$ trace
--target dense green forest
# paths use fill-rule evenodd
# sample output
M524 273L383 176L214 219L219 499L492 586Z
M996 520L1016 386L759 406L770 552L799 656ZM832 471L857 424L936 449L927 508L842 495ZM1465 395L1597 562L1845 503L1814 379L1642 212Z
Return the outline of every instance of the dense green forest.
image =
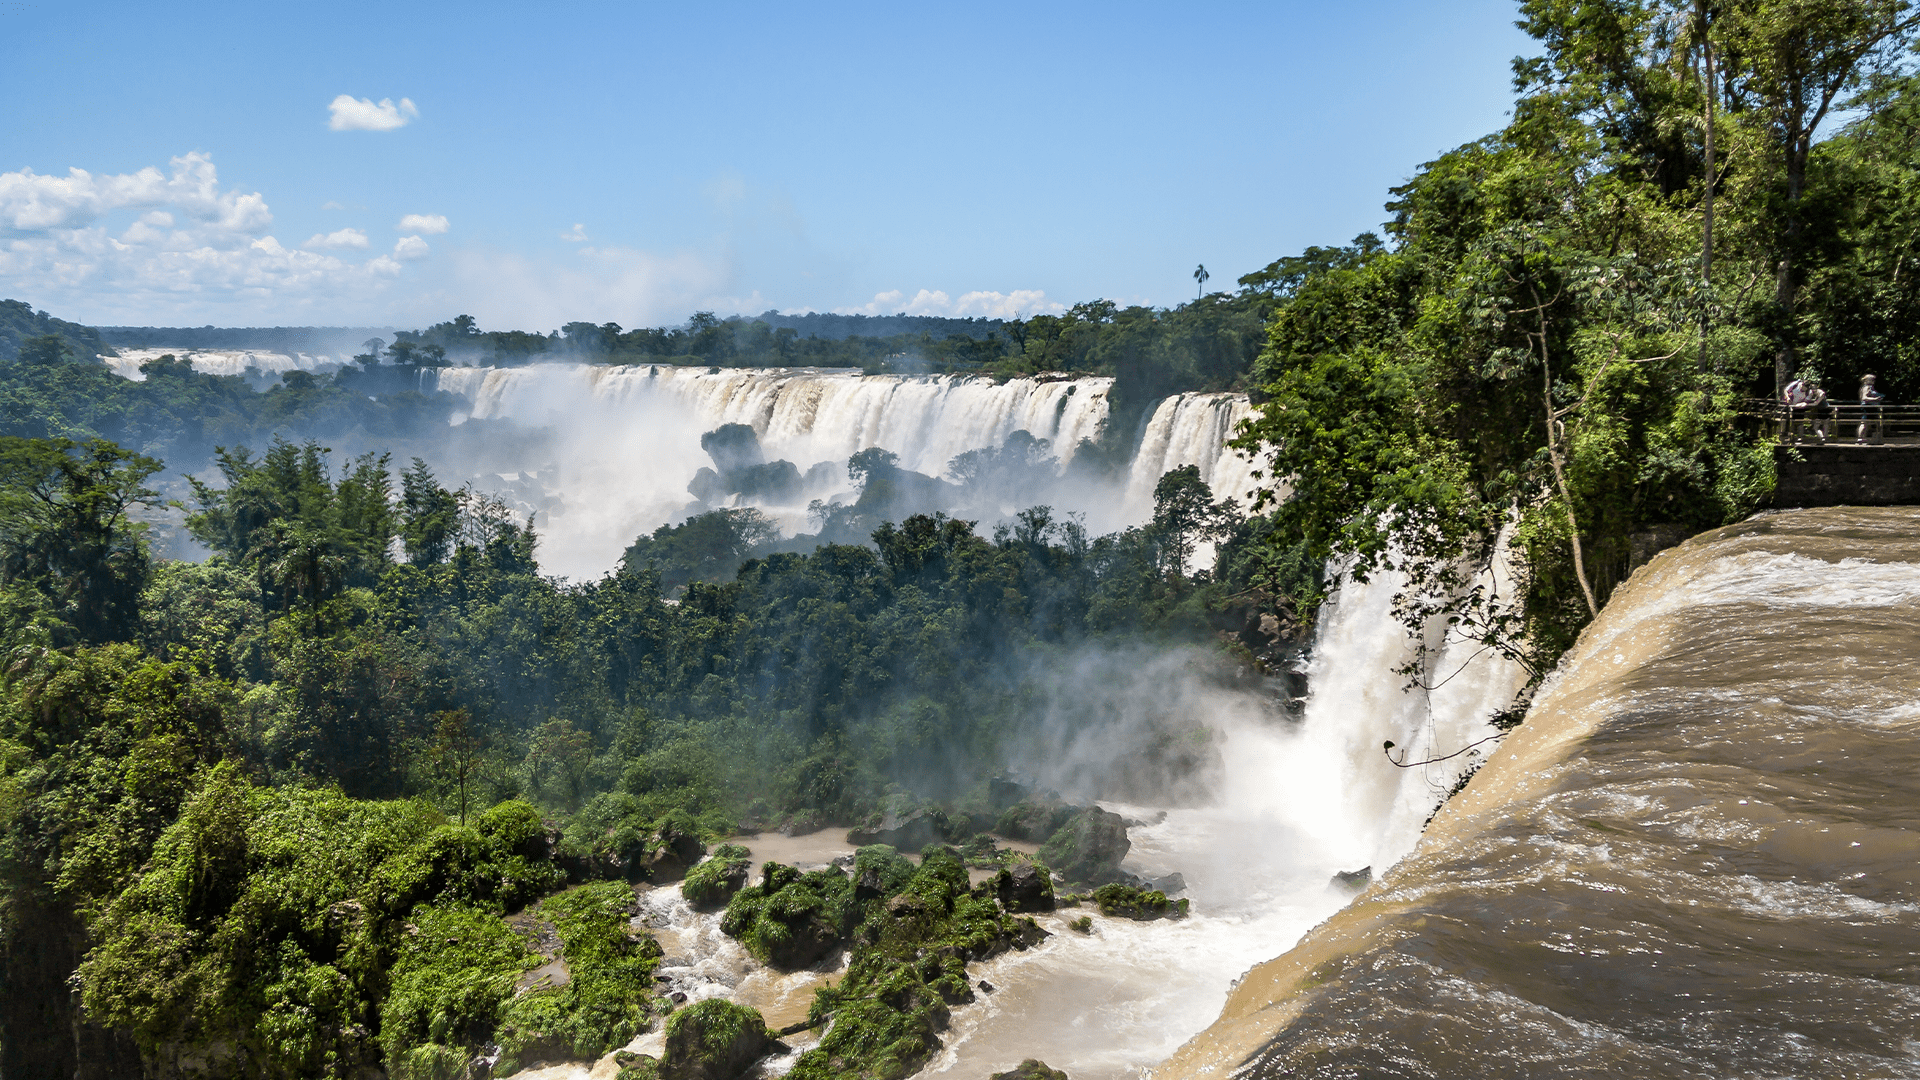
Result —
M1079 710L1073 726L1113 724L1106 698L1061 680L1067 667L1112 688L1172 648L1233 638L1211 664L1222 681L1257 678L1260 617L1315 589L1315 574L1267 556L1262 529L1214 501L1191 467L1167 475L1150 524L1101 538L1036 507L990 536L940 514L879 523L868 537L783 553L739 511L721 511L638 538L620 568L598 581L569 585L538 573L536 532L495 501L441 485L427 464L273 438L252 452L240 440L294 421L405 433L433 403L402 394L370 400L348 379L293 378L265 393L162 357L129 383L43 334L0 369L10 435L0 436L0 649L9 658L0 720L0 861L6 892L5 1056L10 1068L178 1069L195 1054L246 1075L343 1075L381 1061L393 1076L459 1076L484 1041L523 1055L605 1053L670 1006L651 991L652 957L624 935L631 880L662 879L738 828L873 823L934 810L937 840L961 842L994 821L987 778L1050 747L1037 716ZM1153 798L1205 780L1212 754L1204 727L1168 714L1112 728L1110 789ZM168 448L199 454L212 442L216 470L192 482L186 526L214 554L204 562L154 560L139 521ZM1029 933L955 882L937 850L919 871L905 863L885 896L918 889L948 913L914 933L1002 943ZM915 974L911 1009L838 1003L920 1049L821 1051L836 1062L922 1061L953 989L935 969ZM597 956L561 993L514 997L509 991L528 951L497 917L534 902L574 954ZM876 918L873 979L898 983L901 943L872 901L810 880L793 897L828 888L834 941ZM1190 553L1201 540L1220 542L1219 573L1195 570ZM421 953L408 936L423 929L473 946ZM889 482L884 454L859 462L865 484ZM85 1021L75 1021L63 989L77 968ZM787 895L778 879L741 895Z
M1870 370L1897 402L1920 392L1919 184L1920 94L1908 58L1915 20L1903 2L1528 0L1519 9L1542 54L1515 63L1517 103L1506 128L1427 163L1391 195L1384 233L1278 260L1224 292L1163 310L1094 303L995 325L823 337L770 321L698 315L684 327L633 330L577 323L551 334L482 331L467 316L383 342L334 376L292 373L266 392L163 357L129 383L94 361L99 335L9 301L0 318L0 931L5 937L0 1072L171 1075L463 1077L548 1056L595 1056L664 1021L671 1046L764 1046L759 1018L715 1003L677 1011L653 989L658 946L625 933L635 883L684 875L757 957L787 967L842 943L854 950L848 979L815 1003L836 1025L795 1075L904 1077L925 1060L950 1007L968 1000L964 963L1032 942L1012 865L997 886L968 886L963 862L993 857L987 826L1044 839L1062 867L1099 812L996 801L993 774L1040 759L1066 729L1110 735L1106 790L1160 798L1204 788L1214 753L1205 727L1167 715L1100 728L1161 658L1190 655L1205 678L1257 684L1311 616L1326 565L1407 574L1400 614L1412 626L1435 615L1544 674L1639 559L1674 538L1747 515L1770 495L1773 457L1742 410L1795 374L1823 379L1837 399ZM1162 478L1151 523L1099 538L1037 506L991 534L937 513L883 521L877 499L790 551L750 511L724 510L636 537L619 567L590 583L543 577L533 523L440 478L414 447L428 427L477 458L514 429L475 421L445 436L450 401L419 396L414 374L452 358L1108 374L1121 417L1179 389L1247 389L1263 407L1242 440L1291 491L1250 520L1216 502L1191 468ZM832 825L891 832L933 840L917 863L880 844L863 848L852 874L761 866L722 844L739 829ZM144 533L162 469L208 463L177 510L210 559L156 560ZM551 929L576 973L564 988L519 985L544 956L502 919L515 911ZM1494 588L1474 579L1505 550L1517 575ZM1165 898L1109 894L1115 910L1165 911ZM870 455L852 477L877 492L892 474ZM1191 565L1200 541L1219 545L1214 567Z

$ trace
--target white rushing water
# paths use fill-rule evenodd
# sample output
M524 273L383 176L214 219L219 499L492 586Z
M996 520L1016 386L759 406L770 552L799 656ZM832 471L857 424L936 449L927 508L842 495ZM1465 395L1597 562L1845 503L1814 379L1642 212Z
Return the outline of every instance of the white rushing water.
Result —
M543 519L542 564L575 576L604 571L635 536L694 511L686 485L709 460L699 436L726 424L746 424L756 432L767 460L789 460L810 477L805 493L792 505L763 505L790 533L809 529L806 503L852 496L843 462L858 451L878 446L894 453L904 469L940 478L953 458L969 450L1000 446L1017 430L1049 442L1063 473L1081 440L1096 437L1109 415L1110 379L866 375L843 369L767 369L545 364L514 368L446 368L423 376L424 387L457 393L472 402L471 418L506 418L551 429L559 436L555 461L536 466L564 500ZM1171 468L1195 464L1219 497L1246 503L1256 488L1252 464L1225 446L1237 423L1252 413L1244 394L1183 394L1163 400L1147 421L1131 465L1117 489L1088 483L1063 484L1034 497L1065 513L1080 513L1095 535L1143 523L1152 515L1154 484ZM1003 516L1025 507L1011 502L988 509ZM955 507L955 511L980 516L980 506Z
M1138 1078L1215 1019L1233 982L1251 966L1281 954L1349 898L1329 883L1335 873L1370 866L1377 875L1413 848L1426 819L1477 754L1422 768L1398 769L1386 759L1381 744L1391 739L1412 763L1456 750L1493 733L1487 718L1510 705L1525 675L1511 662L1443 641L1438 627L1429 636L1436 670L1456 676L1432 693L1404 692L1405 679L1392 671L1413 656L1413 644L1389 613L1398 577L1389 573L1362 585L1346 582L1323 610L1310 668L1311 690L1302 721L1275 720L1261 701L1225 702L1211 719L1224 734L1225 781L1212 807L1170 810L1158 824L1133 828L1126 869L1150 877L1177 870L1187 881L1193 915L1179 924L1097 919L1094 934L1085 937L1064 927L1071 909L1044 921L1055 936L1031 952L1008 954L982 966L979 975L1003 989L956 1013L946 1048L924 1074L973 1078L1035 1056L1079 1080ZM1142 818L1147 808L1113 807Z
M1215 1020L1234 981L1252 966L1278 956L1350 898L1329 881L1335 873L1371 866L1377 875L1412 849L1428 816L1476 754L1421 768L1397 769L1381 751L1390 739L1414 761L1451 752L1493 733L1487 718L1510 705L1525 676L1514 664L1431 635L1435 672L1453 677L1432 693L1404 692L1405 678L1392 671L1413 656L1413 644L1389 612L1398 577L1382 573L1366 584L1344 583L1323 610L1311 663L1311 691L1302 720L1285 720L1263 696L1212 689L1191 697L1224 739L1225 776L1212 806L1166 810L1107 803L1110 809L1153 824L1134 826L1126 869L1147 878L1182 873L1192 913L1185 921L1138 923L1095 916L1092 934L1079 934L1066 924L1090 909L1066 909L1037 919L1053 936L1038 947L970 966L970 977L997 987L956 1010L943 1047L921 1076L973 1079L1035 1057L1079 1080L1125 1080L1151 1076L1152 1067ZM785 976L758 970L717 930L718 916L687 913L674 890L655 890L646 915L675 961L666 971L690 997L723 995L798 1016L815 973ZM600 1073L577 1064L540 1071L541 1080L575 1080ZM646 1036L634 1048L657 1053L658 1036Z
M715 464L699 443L702 435L729 423L751 426L768 461L789 460L804 475L803 491L786 503L734 498L770 513L788 534L814 531L807 504L850 500L856 495L844 464L857 451L878 447L898 455L899 467L939 479L963 452L1000 446L1020 430L1048 443L1057 462L1054 483L1001 492L973 490L946 510L979 521L983 531L1032 504L1053 505L1057 519L1077 513L1093 536L1145 523L1152 515L1154 486L1169 469L1194 464L1217 496L1247 506L1257 487L1253 463L1225 445L1252 410L1245 394L1187 393L1164 399L1141 425L1130 464L1113 484L1064 477L1080 441L1097 437L1109 417L1110 378L863 375L850 369L742 369L549 363L510 368L454 367L424 372L420 389L459 394L471 408L448 419L455 425L471 419L507 419L543 432L541 440L502 440L496 460L488 473L459 458L434 462L443 481L502 497L518 513L535 515L543 570L585 580L609 571L635 537L710 508L688 491L697 472ZM251 368L270 378L295 370L326 371L341 365L331 356L238 350L149 349L123 349L107 362L125 378L143 380L140 365L169 351L211 374L239 375Z
M118 355L104 358L104 362L117 374L133 381L144 381L146 376L140 369L141 365L167 354L188 360L196 371L216 375L244 375L251 367L266 376L276 377L292 370L319 372L337 369L347 361L347 357L300 353L288 354L254 350L216 350L120 347L116 349Z

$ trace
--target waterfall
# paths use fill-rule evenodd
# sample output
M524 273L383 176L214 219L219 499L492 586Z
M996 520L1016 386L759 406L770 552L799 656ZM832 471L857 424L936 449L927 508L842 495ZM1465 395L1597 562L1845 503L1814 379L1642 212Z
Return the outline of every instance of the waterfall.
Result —
M1406 679L1392 670L1414 655L1416 643L1389 614L1398 576L1380 573L1364 584L1343 580L1322 613L1312 652L1313 689L1301 720L1287 720L1264 693L1219 687L1188 676L1168 697L1224 736L1225 775L1211 806L1169 809L1102 803L1135 821L1124 869L1144 877L1183 874L1192 914L1184 921L1141 923L1095 916L1092 934L1080 934L1067 924L1090 908L1066 908L1036 918L1052 936L1039 946L970 966L969 977L997 988L956 1009L942 1048L920 1077L982 1077L1036 1056L1078 1080L1137 1080L1216 1019L1243 972L1284 951L1347 903L1351 894L1330 884L1331 875L1371 865L1376 877L1415 846L1425 821L1474 758L1466 756L1423 768L1398 769L1382 754L1381 743L1391 738L1415 760L1450 752L1490 733L1489 715L1508 706L1525 678L1517 666L1472 647L1448 642L1437 624L1424 637L1445 685L1431 692L1405 692ZM659 936L670 960L661 973L690 999L722 995L784 1019L799 1017L820 971L784 975L758 969L718 929L718 915L692 913L671 887L644 893L638 923ZM756 857L816 865L844 852L838 831L805 838L747 837ZM526 1073L526 1080L580 1080L599 1073L583 1063ZM658 1054L658 1032L638 1038L630 1049ZM1153 678L1181 683L1175 662ZM792 1063L788 1056L770 1065L776 1073Z
M546 365L513 368L448 368L425 374L425 387L459 393L472 401L474 418L508 417L532 423L557 423L585 404L617 414L648 414L664 405L684 412L703 433L725 424L747 424L755 430L770 458L784 458L802 466L825 460L842 460L863 449L879 445L899 455L901 467L938 477L952 458L968 450L1001 444L1016 429L1050 441L1065 463L1080 440L1094 437L1107 416L1111 379L1058 380L1014 379L1003 383L975 376L867 376L848 370L727 369L663 366Z
M303 353L287 354L253 350L205 350L119 347L116 355L102 359L117 374L132 381L145 381L145 375L140 370L141 365L168 354L188 360L196 371L214 375L232 376L243 375L250 367L268 376L277 376L291 370L324 371L339 368L347 359Z
M1342 1075L1523 1077L1912 1076L1920 1056L1920 1001L1898 964L1920 944L1920 887L1913 872L1916 734L1920 734L1913 609L1920 596L1920 517L1911 506L1774 512L1694 538L1653 558L1618 589L1539 692L1525 722L1364 900L1317 927L1294 950L1248 972L1217 1022L1164 1065L1165 1077L1325 1075L1331 1061Z
M1134 515L1145 516L1152 512L1154 486L1166 471L1185 465L1196 465L1217 498L1230 499L1245 510L1260 485L1253 475L1255 462L1226 448L1240 423L1252 417L1253 409L1246 395L1221 393L1182 393L1163 400L1149 418L1130 470L1124 501Z
M757 433L767 458L791 460L803 473L825 462L798 503L762 506L793 533L808 528L806 502L851 494L842 463L857 451L879 446L898 455L900 467L939 478L953 458L969 450L999 446L1016 430L1049 441L1064 473L1081 441L1097 436L1109 416L1110 378L1020 378L1001 381L973 375L866 375L843 369L768 369L544 364L515 368L445 368L423 374L423 389L455 392L472 402L472 419L508 418L556 432L555 460L536 467L564 503L544 506L542 565L581 577L603 572L635 535L681 519L693 508L685 486L709 459L699 447L699 435L726 424L746 424ZM1095 534L1144 523L1152 514L1154 485L1168 469L1195 464L1220 497L1232 497L1244 507L1257 486L1252 463L1225 446L1252 409L1245 395L1189 393L1167 398L1151 414L1130 465L1115 489L1091 483L1060 484L1045 496L1060 513L1080 513ZM954 507L970 516L980 516L979 507Z

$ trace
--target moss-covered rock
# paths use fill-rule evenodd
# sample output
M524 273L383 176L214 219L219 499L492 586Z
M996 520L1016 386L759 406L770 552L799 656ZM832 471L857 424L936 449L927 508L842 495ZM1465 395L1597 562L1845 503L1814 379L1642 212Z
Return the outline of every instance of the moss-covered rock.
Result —
M856 853L853 868L856 900L863 902L892 896L898 893L912 877L915 871L913 863L889 845L870 845L860 848Z
M688 814L675 810L659 819L646 843L640 866L648 880L657 884L679 880L705 856L707 850L699 835L699 824Z
M1013 948L1026 948L1047 936L1032 921L1003 914L991 898L991 889L971 890L965 866L954 850L936 845L922 851L922 863L893 895L860 900L861 921L854 935L855 946L846 977L839 985L819 992L812 1007L815 1019L831 1014L834 1022L819 1045L801 1056L789 1076L794 1080L898 1080L922 1068L940 1046L939 1033L947 1028L952 1008L974 1000L965 965ZM869 866L891 865L897 854L872 852Z
M1030 841L1045 841L1062 828L1081 808L1056 800L1024 800L1002 811L995 823L995 832L1012 839Z
M751 876L751 851L739 845L725 844L716 849L712 857L700 863L688 872L682 884L682 894L694 908L701 910L712 910L726 906L732 896L745 887Z
M853 888L845 873L834 867L802 874L795 868L771 861L764 865L761 883L740 890L733 897L722 920L722 930L740 940L752 955L770 965L787 970L802 969L825 957L841 942L854 922Z
M1120 864L1130 849L1125 822L1119 815L1093 806L1077 813L1054 833L1040 850L1038 857L1071 884L1097 885L1114 881L1120 876Z
M758 1011L718 998L709 998L675 1013L667 1022L665 1046L658 1068L659 1080L736 1080L772 1048L773 1039Z
M1171 900L1160 891L1142 889L1112 882L1093 891L1092 897L1103 915L1145 921L1166 918L1183 918L1188 914L1189 904L1186 899Z
M998 872L994 880L994 890L1003 908L1010 913L1019 913L1055 910L1055 897L1050 874L1046 865L1029 862L1022 862Z

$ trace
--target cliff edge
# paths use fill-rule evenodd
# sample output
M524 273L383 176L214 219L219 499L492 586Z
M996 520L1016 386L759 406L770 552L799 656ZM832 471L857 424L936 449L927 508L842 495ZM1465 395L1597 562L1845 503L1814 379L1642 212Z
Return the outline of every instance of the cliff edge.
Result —
M1642 567L1583 635L1520 729L1432 823L1415 851L1287 954L1251 970L1235 988L1219 1020L1152 1073L1154 1077L1631 1077L1910 1075L1920 1041L1920 617L1920 509L1830 508L1771 513L1691 540Z

